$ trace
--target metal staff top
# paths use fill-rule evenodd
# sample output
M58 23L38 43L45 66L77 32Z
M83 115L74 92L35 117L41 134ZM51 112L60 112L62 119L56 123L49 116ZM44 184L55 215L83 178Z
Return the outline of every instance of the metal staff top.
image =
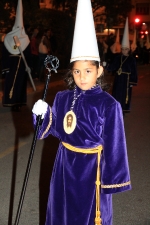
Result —
M49 74L52 70L56 71L54 72L57 73L57 69L59 66L59 61L57 57L51 55L47 55L47 57L46 57L44 62L45 68L48 70ZM50 64L51 66L52 67L49 66Z
M42 100L45 101L47 91L49 82L50 80L51 75L51 71L54 70L55 72L56 73L57 73L57 69L59 66L59 61L57 57L51 55L47 55L47 57L45 59L44 63L45 67L48 71L47 78L45 85L45 87Z

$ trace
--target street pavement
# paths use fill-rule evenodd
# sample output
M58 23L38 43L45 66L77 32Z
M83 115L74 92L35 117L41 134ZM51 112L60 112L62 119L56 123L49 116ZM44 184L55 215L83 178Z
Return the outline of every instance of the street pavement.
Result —
M127 141L128 153L132 186L132 190L126 192L113 195L113 201L114 221L113 225L150 225L150 65L138 65L138 85L133 88L133 93L131 105L131 112L124 115L124 122ZM35 101L42 97L42 95L44 88L44 84L35 79L36 90L38 91L34 92L30 83L28 83L27 96L27 106L22 107L21 112L14 112L7 108L3 107L0 102L0 120L1 124L0 129L0 141L1 145L0 150L0 204L1 208L0 217L0 225L13 225L15 220L21 191L29 155L33 138L34 132L32 124L32 107ZM37 141L24 201L20 218L19 225L44 225L46 206L49 189L49 183L53 165L59 141L55 138L50 136L42 141ZM52 74L51 81L49 85L46 101L47 101L52 105L56 93L60 90L64 90L65 88L62 79L63 72L61 71L56 74ZM109 73L105 73L106 80L112 84L114 77ZM0 84L0 99L2 99L2 89L3 83L1 79Z

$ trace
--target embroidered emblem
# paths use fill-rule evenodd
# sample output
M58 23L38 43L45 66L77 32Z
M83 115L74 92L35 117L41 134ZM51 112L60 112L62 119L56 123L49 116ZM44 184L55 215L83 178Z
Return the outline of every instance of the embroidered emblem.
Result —
M65 116L63 121L63 125L64 129L67 134L71 134L74 130L76 126L77 122L76 116L72 110L71 110L67 112Z

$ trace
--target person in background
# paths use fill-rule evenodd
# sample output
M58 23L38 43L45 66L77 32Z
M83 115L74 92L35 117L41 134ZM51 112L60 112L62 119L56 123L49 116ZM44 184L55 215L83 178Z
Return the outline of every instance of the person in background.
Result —
M48 38L45 33L46 32L40 31L37 35L37 39L39 44L38 45L38 55L39 57L37 71L38 69L38 77L40 81L44 81L45 71L44 63L45 59L48 54L51 54L51 49L50 42Z
M126 22L123 37L121 47L121 54L115 57L114 61L105 68L109 71L115 72L114 84L113 85L112 96L119 102L120 102L123 112L123 113L130 112L131 106L132 86L136 86L138 78L137 74L137 70L136 61L134 57L130 55L130 47L129 38L128 23L128 19L127 17Z
M105 36L103 36L103 48L104 46L103 53L103 62L106 62L107 64L107 54L108 48L107 41L107 37Z
M25 24L24 27L25 31L29 38L30 41L32 34L32 29L30 25L29 24Z
M34 30L33 28L33 31L30 42L31 49L32 59L32 75L33 79L37 79L38 77L38 69L37 71L38 65L39 53L38 48L38 44L37 35L39 31L36 27Z
M29 67L31 66L31 56L30 41L27 34L25 32L23 24L22 11L23 11L22 6L22 1L20 0L18 2L16 13L15 23L13 27L11 32L7 33L4 39L4 43L2 51L2 73L5 79L4 84L3 97L2 102L3 106L12 108L12 110L19 111L22 106L26 105L27 97L27 83L28 75L26 71L25 65L19 50L14 40L14 36L17 36L19 40L21 45L20 46Z
M101 37L99 37L97 42L98 44L98 46L99 54L102 61L104 49L103 41L103 38Z
M48 39L50 43L51 49L51 54L54 55L56 54L57 46L57 41L55 35L53 33L52 29L47 29L45 32L45 34Z
M103 66L106 66L106 57L108 46L106 43L106 41L104 37L99 37L98 40L98 48L100 56Z
M42 100L38 100L34 105L32 110L33 114L33 122L35 127L38 115L42 115L42 123L37 134L39 139L45 138L51 134L57 137L60 141L59 147L57 152L50 184L50 191L47 206L46 220L45 225L82 225L112 225L112 194L115 193L130 190L131 186L126 145L126 144L121 105L113 97L103 90L105 87L103 81L103 68L100 64L100 60L95 32L91 1L89 0L78 0L77 12L72 51L70 62L70 67L65 79L68 89L57 93L52 107ZM67 118L72 114L72 123L68 130L67 122Z
M116 37L115 36L113 33L110 33L107 39L107 42L106 43L108 47L107 50L106 59L107 63L111 63L114 59L114 55L111 50L110 48L115 42Z
M147 34L145 43L143 47L143 63L144 65L148 65L150 62L150 45L149 38L149 34Z

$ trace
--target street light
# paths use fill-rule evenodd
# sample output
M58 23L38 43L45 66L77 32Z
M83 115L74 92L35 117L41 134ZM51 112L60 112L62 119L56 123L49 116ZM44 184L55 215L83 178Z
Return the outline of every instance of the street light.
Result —
M140 28L140 26L139 28L140 24L140 18L136 17L134 20L135 24L134 22L134 29L136 30L137 36Z
M146 29L146 31L141 30L140 33L141 36L139 36L143 39L147 37L145 36L149 33Z
M135 22L137 25L140 21L140 19L139 18L135 18Z

